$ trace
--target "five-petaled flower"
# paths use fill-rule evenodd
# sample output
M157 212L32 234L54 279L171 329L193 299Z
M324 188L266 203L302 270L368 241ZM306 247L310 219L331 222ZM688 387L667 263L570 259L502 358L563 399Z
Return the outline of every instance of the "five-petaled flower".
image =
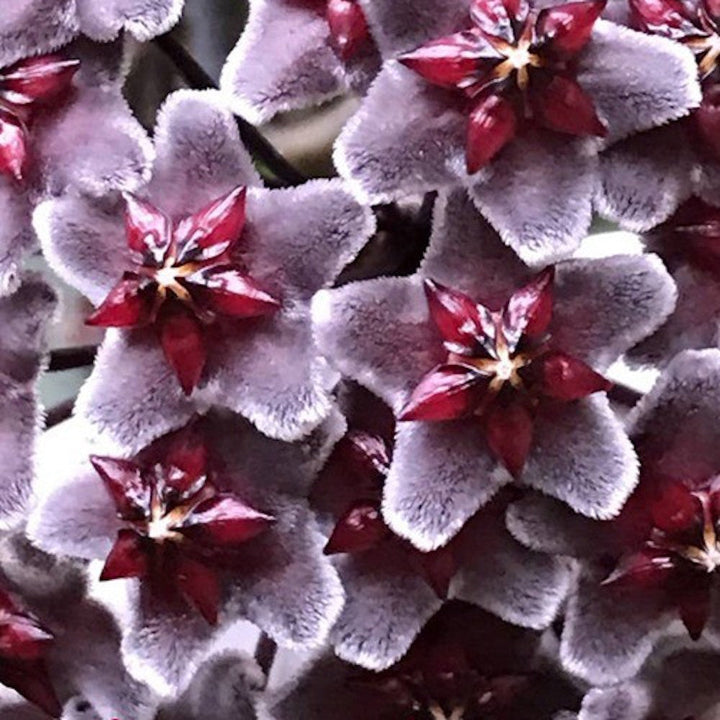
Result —
M611 384L581 360L562 350L550 346L549 328L552 317L554 269L548 268L512 295L501 310L494 312L466 295L426 279L425 288L430 314L441 336L448 355L446 361L423 377L400 414L399 420L442 421L477 415L484 424L486 439L491 450L514 476L520 476L532 443L533 414L540 402L550 400L569 402L610 388Z
M533 119L543 127L572 135L605 135L608 129L599 118L593 101L573 76L576 57L589 42L594 24L604 10L605 0L587 0L562 4L536 11L528 0L474 2L471 6L472 28L433 41L412 52L400 56L399 60L433 84L462 91L470 100L466 155L468 173L472 174L491 161L516 134L526 120Z
M173 222L150 203L127 195L126 228L133 269L126 271L103 303L86 322L91 326L136 328L156 322L159 339L166 357L176 374L185 393L190 394L199 382L207 358L203 326L222 316L237 318L259 317L277 312L280 302L261 289L242 267L237 257L245 219L246 188L239 187L193 214Z
M79 66L79 60L61 58L57 55L45 55L19 61L13 65L0 71L0 172L9 174L22 181L29 154L29 127L43 106L54 102L61 103L63 94L67 93L73 78Z
M191 425L163 442L164 448L148 451L155 461L144 458L133 461L96 456L90 459L105 485L125 526L120 530L100 576L101 580L135 577L148 580L154 593L178 593L185 596L211 625L216 622L220 595L219 571L223 564L232 563L234 549L266 530L274 519L248 505L231 493L218 491L212 481L212 463L201 429L196 425Z
M0 683L12 688L53 717L59 716L62 710L58 699L49 677L45 659L54 637L38 623L37 619L23 610L12 596L0 589Z

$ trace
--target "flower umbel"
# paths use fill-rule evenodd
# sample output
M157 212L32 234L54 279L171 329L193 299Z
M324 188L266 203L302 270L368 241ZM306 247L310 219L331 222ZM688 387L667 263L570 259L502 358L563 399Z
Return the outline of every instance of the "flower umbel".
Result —
M518 132L525 121L533 120L543 127L576 136L605 136L607 129L597 115L593 101L574 78L573 61L589 42L594 23L600 17L605 5L604 0L590 0L567 3L538 11L526 0L474 0L471 7L472 28L431 42L412 52L401 56L400 61L433 84L459 90L470 100L466 155L468 173L474 173L491 161Z
M266 530L273 521L272 517L254 509L230 493L219 492L213 484L210 462L202 435L195 425L191 425L167 439L154 458L137 458L133 461L97 456L90 458L127 527L120 530L101 574L101 580L136 577L148 580L154 592L181 594L212 624L216 623L220 592L219 573L222 565L232 561L233 550Z
M87 324L108 327L136 328L155 323L163 350L185 393L190 394L200 380L206 360L204 325L212 324L219 316L250 318L272 314L280 308L280 302L261 289L233 255L241 236L245 220L245 187L239 187L194 214L174 223L150 203L127 195L126 229L132 269L127 271L95 313L87 320Z
M550 267L513 294L501 310L494 312L461 293L426 279L425 288L431 316L442 337L448 354L446 362L433 369L418 384L399 416L400 420L440 421L469 417L482 419L489 448L515 477L521 473L532 442L533 412L543 399L567 402L609 389L610 383L581 360L563 351L548 349L548 330L552 317L554 270Z
M29 148L29 128L40 110L66 93L79 66L79 60L61 58L59 55L43 55L22 60L0 71L0 173L11 175L19 181L23 179L28 160Z
M54 637L39 625L36 619L22 610L12 597L4 591L0 589L0 682L14 690L52 716L58 717L62 710L49 678L44 658L52 643Z

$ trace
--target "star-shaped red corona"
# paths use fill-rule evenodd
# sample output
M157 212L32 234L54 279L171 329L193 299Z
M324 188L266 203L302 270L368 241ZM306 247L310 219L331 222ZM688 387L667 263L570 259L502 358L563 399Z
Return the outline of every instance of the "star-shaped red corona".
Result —
M19 181L23 179L29 156L29 132L33 121L41 109L60 99L62 95L68 91L73 78L79 67L79 61L55 55L44 55L22 60L0 71L0 172L14 177Z
M541 401L570 402L610 388L611 384L580 359L560 350L551 348L549 331L553 309L554 270L550 267L514 293L501 310L494 312L462 293L426 279L425 289L431 317L441 336L448 359L423 377L399 415L401 421L441 421L472 417L481 421L489 448L515 477L520 476L532 442L533 416Z
M190 394L199 382L207 359L205 327L222 317L246 319L270 315L279 310L280 302L262 289L243 267L236 255L245 222L246 188L238 187L197 212L174 223L151 203L127 195L126 226L127 240L132 264L93 315L87 320L87 324L105 327L137 328L154 324L165 355L186 394Z
M335 48L342 60L347 61L353 58L370 40L369 28L363 11L356 0L326 0L326 16Z
M576 59L590 40L593 27L605 7L605 0L592 0L566 3L537 11L528 0L472 0L470 11L470 26L460 32L434 40L412 52L402 55L398 60L432 84L459 91L467 98L469 115L466 154L468 173L474 173L492 160L515 136L527 120L552 130L577 136L605 136L606 127L598 116L592 99L576 80Z
M119 517L127 526L120 530L99 579L140 578L148 582L152 591L162 596L184 597L212 624L216 623L220 596L220 574L223 567L232 562L233 551L270 527L274 519L248 505L232 494L219 491L213 483L207 449L202 432L193 424L166 439L154 458L121 459L93 456L91 460L113 501Z
M29 701L39 707L53 717L59 717L62 712L62 708L50 681L45 661L46 655L53 641L53 636L39 624L35 618L23 610L9 594L0 589L0 683L12 688Z

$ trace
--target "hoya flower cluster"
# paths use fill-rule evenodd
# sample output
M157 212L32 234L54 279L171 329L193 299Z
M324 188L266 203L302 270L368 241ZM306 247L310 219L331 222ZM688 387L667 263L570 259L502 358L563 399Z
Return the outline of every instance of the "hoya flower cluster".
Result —
M251 0L245 26L215 85L184 47L183 18L198 14L190 0L5 0L0 26L0 720L160 720L709 720L720 710L720 7L712 0ZM64 353L48 349L59 299L37 269L40 254L54 277L87 298L84 323L103 335L70 417L59 423L40 406L39 379ZM331 177L306 178L268 142L258 124L350 97L348 117L333 144ZM132 86L151 84L153 63L136 62L152 45L173 63L186 86L165 96L152 128L142 126L125 77L135 61ZM636 246L589 253L584 241L596 219L642 234ZM644 397L618 383L625 366L655 372L656 384ZM244 3L203 6L219 26ZM244 639L250 626L261 636L254 656Z

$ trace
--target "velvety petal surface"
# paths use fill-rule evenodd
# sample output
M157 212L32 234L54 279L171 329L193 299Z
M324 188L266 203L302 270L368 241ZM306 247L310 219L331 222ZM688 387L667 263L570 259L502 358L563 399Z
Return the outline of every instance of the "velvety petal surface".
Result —
M578 81L591 96L600 115L607 123L609 131L608 142L619 140L631 134L652 128L687 115L690 109L699 105L701 97L695 60L691 52L679 44L665 38L640 33L600 19L594 26L592 40L580 57Z
M634 135L610 147L600 155L600 182L595 197L596 209L602 216L620 224L624 228L638 232L645 231L663 222L693 193L693 170L695 158L689 145L689 139L677 123Z
M393 62L386 65L373 84L359 111L348 121L335 146L334 160L340 174L365 201L382 202L399 197L457 184L465 177L465 137L467 120L450 92L432 86L410 70ZM397 112L397 100L403 97L403 113Z
M587 362L597 370L603 371L621 355L660 326L674 308L676 297L675 285L660 259L652 253L634 256L621 255L595 260L573 260L558 266L555 284L555 308L550 328L553 346L571 350L573 355Z
M95 40L106 41L113 39L123 30L128 32L140 41L146 41L157 35L167 32L179 20L185 0L110 0L99 3L92 0L75 0L77 5L77 15L82 32Z
M571 569L568 561L528 550L513 539L505 528L502 515L493 518L487 513L480 513L465 529L463 537L461 567L452 593L455 598L473 603L513 624L543 630L555 619L570 589Z
M423 551L433 550L447 543L463 526L468 519L494 495L498 488L511 481L510 476L489 453L479 424L466 421L444 422L405 422L400 424L397 432L393 461L386 481L383 502L383 514L387 523L395 533L406 538Z
M77 32L77 21L75 15L74 0L9 0L3 7L3 17L0 23L0 66L7 66L18 60L28 56L49 52L69 42Z
M16 290L20 270L25 254L35 245L36 241L28 224L31 211L30 201L26 192L19 191L15 181L4 175L0 177L0 217L4 218L0 232L0 294L4 295Z
M596 181L597 163L596 150L592 141L571 139L564 135L539 132L518 138L508 145L503 152L487 169L470 188L470 193L477 206L499 233L504 241L528 264L543 265L568 257L579 245L590 225L593 193Z
M250 12L244 32L223 69L220 83L229 100L234 111L255 124L265 122L277 113L316 105L342 93L354 86L365 87L378 69L379 60L372 44L347 64L341 61L333 47L328 23L324 14L310 4L297 3L292 0L255 0L250 5Z
M347 598L343 611L334 627L330 638L337 655L348 662L376 671L385 669L403 657L413 641L428 619L438 610L442 603L424 579L411 569L404 553L387 545L358 555L340 558L337 565Z
M524 483L565 502L576 511L593 518L606 519L617 514L636 485L638 477L638 463L636 455L619 419L613 413L605 396L598 394L542 413L536 420L533 443L522 477Z

